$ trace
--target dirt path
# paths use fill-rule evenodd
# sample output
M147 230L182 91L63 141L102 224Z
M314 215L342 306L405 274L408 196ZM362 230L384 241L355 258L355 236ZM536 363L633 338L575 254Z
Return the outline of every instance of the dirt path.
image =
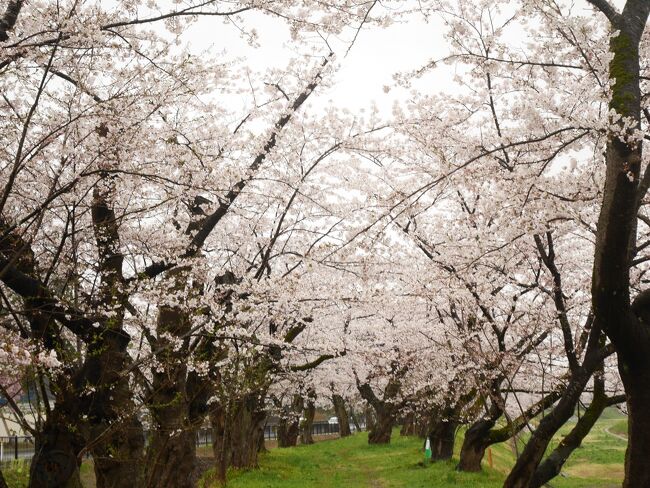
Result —
M612 436L622 440L626 442L628 442L628 437L621 434L619 434L609 431L610 427L605 427L604 426L603 431Z

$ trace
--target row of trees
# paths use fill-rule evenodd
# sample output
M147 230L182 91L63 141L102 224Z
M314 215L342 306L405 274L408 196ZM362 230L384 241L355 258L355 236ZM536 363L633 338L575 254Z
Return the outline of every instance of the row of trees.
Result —
M389 443L393 425L429 438L435 459L451 458L457 426L467 425L458 468L476 472L488 446L532 432L506 481L506 487L541 486L556 475L608 405L623 404L630 418L625 487L650 484L647 406L650 369L645 284L650 222L644 211L650 182L642 151L646 121L645 27L650 8L643 0L628 0L621 12L604 0L591 0L587 11L557 2L420 2L416 11L403 2L208 2L180 4L118 2L112 7L91 2L42 3L9 0L0 19L1 148L0 247L1 392L37 446L30 472L30 487L79 486L80 459L91 453L98 486L191 486L197 475L196 431L208 422L213 430L215 481L226 482L227 467L255 467L269 413L280 415L280 445L307 442L316 407L334 407L345 435L348 421L364 410L371 443ZM441 19L447 29L445 55L395 79L408 94L387 117L372 110L366 117L323 105L338 63L367 29L417 17ZM255 24L272 23L292 38L293 58L261 73L230 51L197 54L186 45L189 28L217 16L255 46ZM587 409L560 445L547 454L548 443L584 401ZM427 89L442 65L453 65L456 76L447 89ZM29 390L35 417L27 417L16 400Z

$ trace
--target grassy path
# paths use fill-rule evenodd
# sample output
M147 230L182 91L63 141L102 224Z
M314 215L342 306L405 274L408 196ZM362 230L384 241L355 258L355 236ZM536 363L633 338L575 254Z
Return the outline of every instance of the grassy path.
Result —
M231 472L228 487L233 488L455 488L501 488L505 477L515 460L511 445L507 443L491 446L494 469L487 468L487 458L482 473L460 473L455 470L456 460L424 466L420 440L412 437L401 437L395 430L390 446L371 446L367 444L367 435L362 433L349 438L323 441L311 446L302 446L286 449L273 449L262 456L260 469L246 472ZM566 464L562 474L550 483L555 488L611 488L620 487L623 475L623 468L626 440L615 433L618 419L606 419L599 422ZM573 427L570 423L561 430L564 435ZM460 434L456 443L457 452L460 447L461 439ZM561 440L559 435L551 447Z
M460 486L476 488L497 488L502 486L503 475L495 471L473 474L459 473L454 470L454 463L438 463L424 467L422 463L421 441L415 438L400 437L396 432L390 446L368 446L367 435L363 433L345 439L324 441L311 446L300 446L288 449L274 449L262 457L260 470L245 472L232 472L228 484L229 488L336 488L341 487L362 488L456 488Z

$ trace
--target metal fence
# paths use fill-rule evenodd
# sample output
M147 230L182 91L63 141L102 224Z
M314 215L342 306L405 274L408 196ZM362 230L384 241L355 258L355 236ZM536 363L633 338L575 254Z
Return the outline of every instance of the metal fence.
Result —
M32 457L34 453L34 438L27 436L10 436L8 437L0 437L0 462L22 459L28 459Z
M0 463L21 459L26 460L32 458L35 451L34 438L27 436L10 436L8 437L0 437ZM312 435L324 436L325 435L334 435L339 433L339 424L331 424L327 422L314 422L312 426ZM202 428L197 431L196 442L196 446L212 446L212 430L208 428ZM265 440L273 440L277 439L277 425L266 425L264 431L264 436ZM148 437L147 432L144 437Z
M339 433L339 424L331 424L327 422L314 422L312 425L312 435L333 435ZM273 440L277 439L277 433L278 425L265 425L264 436L265 440Z

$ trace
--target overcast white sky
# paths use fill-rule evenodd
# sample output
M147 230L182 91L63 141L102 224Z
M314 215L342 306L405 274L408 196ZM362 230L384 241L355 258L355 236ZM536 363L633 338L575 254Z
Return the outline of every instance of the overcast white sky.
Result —
M420 68L431 58L445 51L439 20L434 19L427 24L420 19L411 18L408 23L396 23L386 28L367 26L361 30L351 50L345 55L348 43L335 39L327 39L336 53L340 68L334 77L334 86L320 97L321 103L331 100L334 105L356 110L368 107L376 101L382 110L390 110L394 100L405 93L393 90L387 95L384 91L384 86L393 85L393 74L398 71L408 71ZM308 52L305 47L297 47L291 41L288 30L281 21L259 14L246 14L247 26L254 26L258 34L259 47L252 47L237 33L235 28L213 18L200 18L186 36L191 47L197 53L209 48L214 52L225 50L232 55L246 56L246 63L254 72L275 66L281 67L290 57ZM314 35L314 43L323 47L321 53L326 54L325 42ZM353 32L349 31L345 37L352 40Z
M326 93L321 92L318 103L329 103L355 111L368 107L375 101L383 112L390 110L394 101L407 95L404 91L394 89L387 95L383 90L384 86L393 84L393 74L398 71L410 71L420 68L433 58L441 58L446 51L446 43L442 34L442 23L437 16L432 16L428 23L414 15L401 23L397 22L385 29L370 25L361 30L354 45L348 55L344 57L348 43L335 39L327 39L337 54L340 67L334 78L334 86ZM216 52L226 51L231 55L239 55L246 58L245 64L253 71L262 71L266 68L274 66L282 67L292 55L306 53L306 49L291 42L288 29L281 20L257 13L246 13L245 17L246 27L255 29L258 34L259 47L251 47L238 33L236 28L212 17L201 17L184 36L197 53L208 48ZM423 82L427 84L425 90L431 94L439 88L450 88L453 68L439 68ZM593 11L585 0L576 0L572 8L574 12ZM325 43L315 35L314 42L323 46L322 53L326 53ZM612 0L619 9L624 5L624 0ZM350 30L345 36L349 42L354 31ZM516 44L525 40L513 39Z

